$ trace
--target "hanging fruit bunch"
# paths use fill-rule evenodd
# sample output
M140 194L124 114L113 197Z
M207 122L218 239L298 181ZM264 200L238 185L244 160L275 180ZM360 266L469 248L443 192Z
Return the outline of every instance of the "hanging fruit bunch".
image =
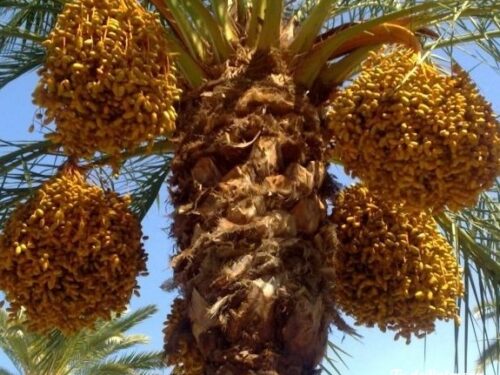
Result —
M139 221L129 210L130 199L88 184L82 174L76 167L66 165L57 176L44 184L31 198L17 207L6 223L0 238L0 288L5 292L12 315L22 308L26 310L28 328L42 333L57 328L66 333L71 333L85 327L91 327L97 318L110 319L111 313L124 311L132 294L137 288L136 277L146 273L146 256L143 249L141 227Z
M362 66L361 72L351 85L333 95L327 120L335 142L335 152L350 173L360 178L372 192L389 201L405 203L408 209L427 209L441 210L446 206L454 210L473 205L480 193L492 185L500 171L500 146L499 125L492 112L491 106L480 94L466 73L456 66L451 76L440 72L439 68L421 60L419 54L410 49L400 46L392 49L385 48L371 53Z
M97 152L105 153L119 160L119 154L124 150L132 150L145 143L151 145L155 138L171 134L175 127L176 114L173 105L180 95L176 86L175 69L172 63L163 28L155 16L144 10L136 0L112 0L106 1L86 0L67 3L58 18L56 26L44 43L47 57L44 66L40 71L41 80L34 94L34 102L45 108L45 124L55 121L56 129L46 136L57 144L62 144L66 154L76 157L90 158Z
M419 337L434 331L434 322L438 319L458 319L456 299L462 296L463 290L460 270L453 250L446 240L437 232L436 224L428 213L407 213L401 204L388 203L375 196L365 187L360 184L341 191L335 202L335 210L331 220L338 226L337 233L341 245L334 254L333 265L335 272L334 296L337 302L345 312L354 316L358 324L377 325L384 331L388 329L396 331L396 337L402 336L409 342L412 334Z

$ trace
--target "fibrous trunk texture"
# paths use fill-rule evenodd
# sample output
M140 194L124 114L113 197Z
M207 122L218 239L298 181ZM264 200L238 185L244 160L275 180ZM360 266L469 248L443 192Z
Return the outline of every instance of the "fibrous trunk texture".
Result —
M172 260L175 285L180 288L182 296L176 301L165 330L166 360L177 374L315 374L325 350L329 324L335 321L341 323L331 300L330 269L328 263L336 246L335 228L327 219L327 199L331 196L335 186L325 171L326 145L322 138L323 125L317 108L311 104L303 93L297 92L291 79L275 63L272 74L258 75L251 62L245 69L226 73L227 80L221 80L184 102L178 123L181 139L172 167L172 201L175 208L173 233L177 239L179 250ZM275 61L270 59L257 65L269 68Z

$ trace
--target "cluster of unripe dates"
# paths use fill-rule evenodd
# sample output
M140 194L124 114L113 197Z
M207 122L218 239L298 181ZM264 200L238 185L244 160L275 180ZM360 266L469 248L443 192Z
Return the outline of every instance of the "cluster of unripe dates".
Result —
M56 327L66 333L73 333L85 327L92 327L97 318L110 319L113 312L120 313L125 309L131 296L138 289L137 276L145 274L147 257L143 248L140 221L129 211L130 197L120 197L115 193L87 183L83 174L75 166L65 166L58 175L41 186L32 197L17 207L4 226L0 239L0 289L4 291L10 304L9 310L14 316L21 308L25 309L27 326L32 330L44 333Z
M438 233L436 224L430 215L424 212L418 213L408 213L401 204L388 203L375 196L363 185L356 185L341 192L335 202L335 211L331 219L337 226L337 236L341 244L334 256L333 265L335 272L334 295L337 302L345 312L356 317L358 323L396 331L396 337L403 337L410 341L412 334L420 337L434 330L434 322L438 319L458 319L456 300L462 296L463 291L460 272L453 249L445 239Z
M164 34L164 30L155 16L143 9L136 0L86 1L68 2L59 18L56 26L44 43L47 55L45 63L40 71L41 79L34 93L34 102L45 108L45 123L55 122L55 130L46 136L55 143L62 145L66 154L76 157L91 158L97 152L106 154L120 161L120 153L147 144L151 145L156 138L169 135L175 130L176 112L173 106L180 94L176 84L175 69Z

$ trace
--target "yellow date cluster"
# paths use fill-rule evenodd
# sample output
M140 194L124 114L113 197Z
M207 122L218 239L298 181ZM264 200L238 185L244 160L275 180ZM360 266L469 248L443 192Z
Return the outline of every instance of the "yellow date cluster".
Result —
M371 194L367 188L361 185L356 185L342 191L337 198L332 220L337 226L337 234L341 245L334 256L335 283L334 290L335 300L345 312L355 317L357 323L371 326L376 325L384 331L388 329L396 331L396 338L403 337L409 342L412 334L419 338L433 331L435 320L458 319L456 301L463 293L461 273L452 249L446 240L437 232L436 225L431 216L425 213L406 213L400 205L386 203Z
M480 94L466 73L457 67L451 76L439 72L437 67L420 62L417 54L402 47L392 51L384 50L372 54L364 63L360 74L349 87L334 94L330 104L328 119L335 143L337 155L350 173L360 178L375 193L386 200L405 203L408 208L441 210L446 206L454 210L473 205L479 193L491 186L500 171L500 145L499 124L492 113L492 108Z
M45 63L40 71L41 79L34 93L34 102L45 108L45 124L55 121L56 130L46 136L55 142L62 144L66 153L71 156L90 158L96 151L117 157L121 151L134 149L144 143L151 145L156 137L169 135L175 128L176 114L173 104L179 97L175 74L163 29L154 15L146 11L134 0L112 0L108 1L82 0L67 3L58 20L55 28L44 43L47 54Z
M139 222L129 210L130 199L88 184L78 170L67 166L55 177L46 183L28 200L16 208L6 223L0 238L0 289L4 291L10 304L10 311L13 315L21 308L25 309L28 327L32 330L43 333L55 327L68 334L85 327L91 327L97 318L110 319L112 312L123 312L132 294L137 288L137 276L146 273L146 257L142 243L142 230Z

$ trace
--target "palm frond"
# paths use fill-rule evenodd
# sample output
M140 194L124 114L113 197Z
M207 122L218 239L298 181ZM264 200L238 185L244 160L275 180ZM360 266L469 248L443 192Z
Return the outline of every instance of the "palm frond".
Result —
M321 367L329 375L335 373L339 375L345 372L341 370L340 371L339 367L345 369L349 368L347 361L344 357L351 357L351 355L344 350L339 346L335 344L331 341L328 341L328 345L327 352L325 355L324 362Z
M500 6L493 1L484 1L478 0L459 3L447 0L443 1L430 1L422 2L408 0L402 1L373 2L367 1L338 2L324 28L320 43L310 52L301 58L298 68L297 81L309 87L331 58L335 56L335 51L343 48L345 43L354 35L359 35L365 32L369 33L370 29L385 22L391 22L402 24L418 34L425 43L425 49L431 50L444 49L452 45L455 49L461 45L476 46L488 57L484 59L494 61L497 69L500 54L498 17ZM449 56L453 58L453 49L448 49ZM437 35L438 39L432 39Z
M481 352L479 357L476 362L476 372L485 372L490 365L491 365L494 371L499 372L500 360L500 336L492 336L487 342L483 342L483 349ZM500 300L498 299L495 301L490 301L486 302L481 306L476 307L475 311L477 314L476 318L489 322L490 327L496 327L497 333L500 325L500 317L499 313L500 309ZM495 369L494 363L496 363L496 367Z
M8 20L3 24L9 27L24 30L31 33L46 36L54 26L56 18L66 1L62 0L0 0L0 14L4 20ZM5 43L12 41L10 38L6 38Z
M155 306L150 305L121 317L108 322L98 321L94 330L86 329L67 337L57 330L52 331L45 335L40 335L26 331L22 324L23 320L22 312L16 320L8 320L6 311L0 308L0 350L3 350L20 372L25 373L54 374L85 374L104 373L120 369L121 374L139 374L138 370L148 371L163 368L160 355L156 352L130 352L120 355L122 350L130 350L134 345L148 343L148 338L142 335L126 335L126 331L148 318L157 311ZM89 369L96 369L96 372L89 372Z
M2 228L11 211L20 203L27 199L40 185L55 175L58 169L67 159L50 141L26 142L10 142L0 139L0 228ZM171 159L170 153L164 153L162 146L160 154L140 155L143 151L139 150L139 156L130 156L123 166L121 176L115 177L110 169L103 166L99 167L104 160L97 158L89 163L98 165L89 177L96 183L124 194L130 194L132 198L132 210L141 220L153 205L164 182L168 175Z
M455 214L449 213L436 218L449 241L453 244L461 260L464 271L465 296L461 305L462 325L456 327L455 355L455 371L468 371L473 362L469 358L470 353L476 351L478 357L487 350L488 344L500 336L500 324L489 324L487 316L500 316L500 293L498 289L500 282L500 238L498 228L498 221L500 217L500 190L498 184L490 191L482 194L476 207ZM469 348L468 344L471 334L476 342L475 348ZM492 365L491 369L493 374L499 373ZM488 305L487 301L492 301L492 305ZM461 349L463 354L459 355Z
M0 90L8 84L22 75L35 69L44 62L45 51L38 45L32 45L23 48L23 51L15 51L4 53L0 52Z
M484 371L488 365L496 361L500 361L500 338L498 337L496 338L492 338L486 348L481 354L479 358L476 363L477 367L479 371Z
M125 335L126 331L148 318L156 312L156 307L150 305L119 318L106 322L101 321L97 323L95 329L85 329L73 336L67 337L63 335L58 331L53 331L47 336L38 336L38 340L32 345L32 350L36 357L40 359L37 364L40 368L48 369L51 368L64 368L68 366L82 371L87 368L99 363L106 358L118 352L123 349L127 349L136 344L148 342L147 338L141 335Z
M103 341L101 345L97 345L88 352L76 353L73 358L78 360L78 362L82 363L82 367L87 367L86 363L93 363L98 360L103 359L119 352L131 349L136 346L146 344L149 342L149 337L142 335L128 335L120 334Z
M9 321L7 312L3 309L0 309L0 348L20 372L23 372L32 367L33 362L32 361L33 357L31 354L29 349L31 342L30 338L26 339L26 334L22 325L17 322L13 324Z
M160 368L164 366L162 358L163 354L162 352L140 353L136 353L132 352L110 360L115 363L123 365L135 370L154 370Z
M21 0L19 1L0 1L0 89L21 75L34 69L42 63L44 58L45 53L41 44L55 24L58 13L62 10L63 5L65 1L61 0L39 0L33 1Z
M288 18L294 18L297 22L302 23L307 17L311 15L311 13L315 8L319 1L320 0L304 0L302 1L289 1L285 8L285 16L289 15ZM328 19L330 14L327 14ZM330 3L334 3L333 1Z
M307 13L311 13L301 22L301 25L298 31L288 49L290 53L295 54L302 53L308 50L313 44L314 40L321 29L326 19L328 19L332 5L330 0L321 0ZM302 12L296 17L300 18L303 12L302 8L299 8L299 12ZM311 5L312 1L307 1L302 5Z
M474 310L475 314L480 316L482 311L485 319L496 319L498 318L497 313L498 312L500 308L499 303L500 305L500 300L497 300L493 302L487 302L481 306L477 306Z
M127 368L127 367L121 364L113 363L101 363L90 367L90 368L83 370L85 371L78 372L79 375L136 375L136 372Z
M34 341L31 347L31 351L34 358L36 358L36 366L42 374L48 374L57 369L63 369L67 368L68 364L71 360L71 353L73 349L70 344L71 339L66 337L60 332L54 329L53 331L45 335L33 335Z
M124 316L114 319L99 326L99 330L94 330L92 333L88 334L85 345L91 347L96 346L114 336L124 333L141 322L149 318L157 312L157 308L153 305L149 305Z
M65 159L57 151L53 152L50 150L52 146L50 142L43 141L37 142L11 142L0 140L0 229L2 228L10 213L16 206L24 201L43 183L56 174L57 168Z
M126 161L122 168L120 177L114 179L105 168L100 168L93 173L105 185L112 185L114 190L131 195L132 199L131 210L142 220L157 199L159 191L164 185L166 179L170 171L170 165L172 157L170 153L156 155L149 155L134 157Z

